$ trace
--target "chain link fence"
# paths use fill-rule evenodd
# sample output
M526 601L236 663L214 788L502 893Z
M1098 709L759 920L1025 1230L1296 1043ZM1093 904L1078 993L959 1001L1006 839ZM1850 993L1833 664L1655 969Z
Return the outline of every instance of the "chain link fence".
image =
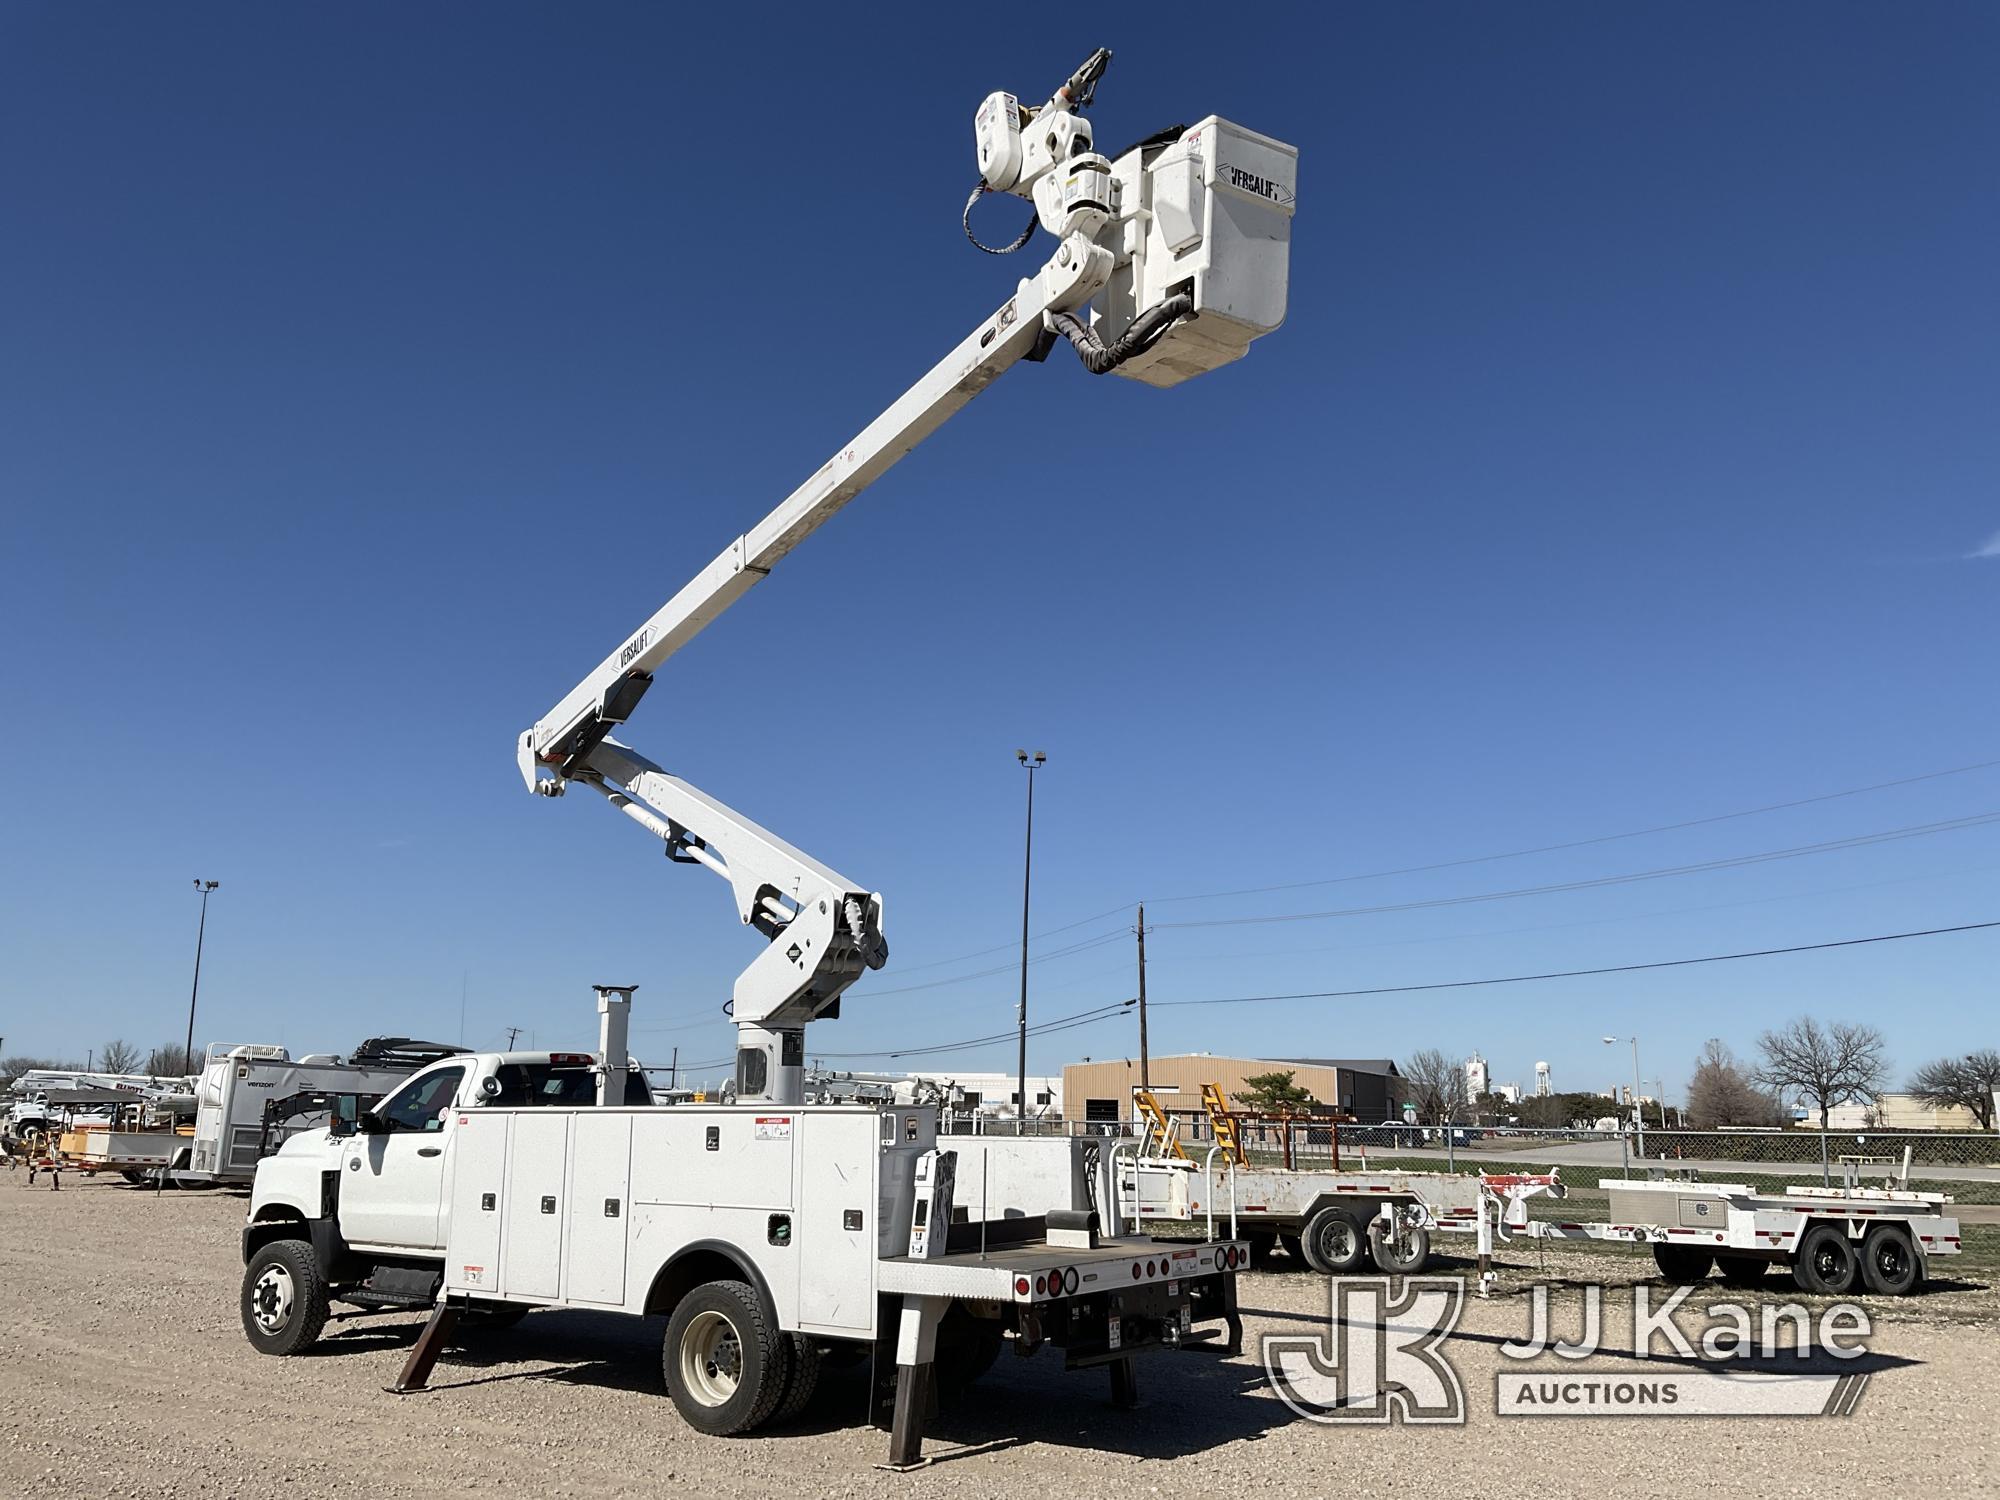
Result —
M1900 1168L1907 1147L1914 1172L1917 1167L2000 1168L2000 1132L1947 1132L1892 1130L1747 1129L1702 1131L1646 1128L1642 1137L1628 1125L1622 1130L1556 1129L1467 1125L1438 1126L1338 1123L1305 1117L1287 1120L1243 1118L1237 1124L1248 1157L1259 1164L1311 1167L1359 1167L1367 1157L1442 1157L1475 1169L1488 1162L1573 1163L1599 1168L1628 1163L1716 1163L1784 1169L1825 1164L1836 1178L1850 1161L1866 1176L1879 1177ZM1094 1122L1030 1119L1022 1130L1013 1118L960 1115L941 1120L943 1134L1138 1136L1143 1130L1134 1122ZM1213 1125L1203 1117L1176 1115L1176 1138L1193 1155L1214 1143Z

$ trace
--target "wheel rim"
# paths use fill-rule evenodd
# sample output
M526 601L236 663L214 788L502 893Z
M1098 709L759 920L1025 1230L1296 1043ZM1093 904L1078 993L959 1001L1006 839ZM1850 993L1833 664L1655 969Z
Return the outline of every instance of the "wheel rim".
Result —
M736 1394L742 1379L742 1346L737 1330L723 1314L705 1310L690 1321L681 1341L680 1366L683 1386L703 1405L712 1407L726 1404Z
M1345 1218L1332 1220L1324 1224L1319 1231L1317 1247L1321 1255L1329 1264L1337 1266L1348 1264L1356 1257L1357 1235L1353 1223Z
M1882 1279L1893 1284L1901 1281L1907 1275L1908 1263L1903 1246L1892 1238L1884 1237L1873 1250L1877 1270Z
M1828 1239L1823 1239L1813 1258L1814 1268L1820 1278L1830 1284L1839 1283L1847 1274L1849 1263L1845 1248Z
M289 1322L295 1302L295 1291L292 1276L283 1266L274 1264L265 1268L252 1287L251 1302L253 1316L261 1331L271 1335L282 1331Z

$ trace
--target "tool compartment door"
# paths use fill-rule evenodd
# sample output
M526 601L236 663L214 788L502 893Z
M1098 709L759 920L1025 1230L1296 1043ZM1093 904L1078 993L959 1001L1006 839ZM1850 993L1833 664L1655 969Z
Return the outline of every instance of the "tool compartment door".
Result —
M553 1301L559 1294L566 1191L567 1139L571 1115L567 1110L522 1111L514 1115L507 1187L502 1206L503 1225L501 1295Z
M445 1271L445 1290L495 1294L499 1286L503 1212L508 1174L508 1141L512 1119L507 1115L465 1110L461 1114L452 1147L454 1160Z
M865 1334L872 1331L875 1308L873 1277L878 1228L873 1219L878 1209L875 1171L880 1121L875 1114L803 1112L799 1118L803 1138L797 1156L799 1325L808 1330Z
M625 1113L583 1111L575 1116L571 1139L566 1301L622 1306L626 1300L626 1260L630 1199L629 1191L633 1117Z

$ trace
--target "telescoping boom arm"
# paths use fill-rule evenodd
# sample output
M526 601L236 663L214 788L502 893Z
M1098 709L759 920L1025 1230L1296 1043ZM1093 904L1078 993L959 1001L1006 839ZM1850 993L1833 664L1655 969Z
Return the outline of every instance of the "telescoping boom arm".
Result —
M1152 137L1113 162L1093 151L1090 123L1082 115L1111 56L1101 48L1040 108L1023 107L1009 93L990 94L974 118L981 180L973 196L1002 191L1034 202L1035 220L1012 248L1025 244L1037 224L1057 236L1056 253L987 319L751 530L738 537L518 739L517 760L530 790L560 796L570 782L587 784L663 841L670 859L704 865L730 882L741 921L767 939L767 947L737 979L731 1004L739 1034L738 1099L793 1103L802 1097L805 1023L838 1013L839 996L865 971L886 962L881 895L860 887L611 737L632 714L662 664L774 568L790 551L1015 363L1045 358L1058 336L1070 340L1088 368L1166 387L1233 360L1284 318L1296 151L1214 117Z

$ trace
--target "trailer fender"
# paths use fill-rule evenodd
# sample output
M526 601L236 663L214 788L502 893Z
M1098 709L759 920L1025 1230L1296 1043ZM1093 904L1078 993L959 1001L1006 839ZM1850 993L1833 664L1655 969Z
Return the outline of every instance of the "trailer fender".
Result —
M719 1280L739 1280L752 1286L773 1329L779 1326L777 1307L763 1274L737 1246L711 1239L692 1242L681 1249L656 1273L644 1305L644 1314L670 1316L683 1297L695 1287Z

